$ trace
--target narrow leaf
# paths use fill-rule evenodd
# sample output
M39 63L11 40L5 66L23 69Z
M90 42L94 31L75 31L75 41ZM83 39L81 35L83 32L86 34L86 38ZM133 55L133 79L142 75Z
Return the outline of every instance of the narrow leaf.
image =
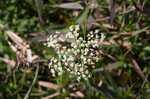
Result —
M102 67L98 69L96 69L92 72L97 72L107 70L109 71L110 70L116 69L123 65L123 62L122 61L118 61L118 62L113 63L105 67Z
M83 8L81 4L79 3L81 2L74 2L72 3L63 3L58 5L54 5L51 7L55 7L67 9L81 9L82 11Z

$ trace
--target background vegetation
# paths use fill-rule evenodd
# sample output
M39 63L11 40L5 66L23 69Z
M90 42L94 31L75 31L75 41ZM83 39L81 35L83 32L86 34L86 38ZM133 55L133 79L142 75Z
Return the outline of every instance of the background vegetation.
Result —
M53 98L66 98L70 99L74 98L97 99L136 99L150 99L150 85L149 81L150 65L150 31L149 25L150 21L149 14L150 10L149 9L150 2L147 0L134 0L118 0L54 0L0 0L0 24L2 24L18 35L24 40L29 42L35 37L40 35L44 35L51 32L56 31L63 31L67 30L68 26L75 24L79 24L83 27L83 31L87 33L91 30L98 29L105 34L106 38L102 44L102 57L101 61L97 64L96 69L91 69L93 76L87 81L76 82L75 80L71 80L68 74L65 74L57 78L53 78L46 64L41 63L38 69L37 64L33 64L33 67L26 69L16 70L15 75L12 75L13 67L9 64L3 61L3 59L7 59L16 61L16 55L9 46L7 41L10 39L6 33L0 28L0 98L3 99L13 98L16 99L29 98L37 99L42 98L46 99ZM41 59L46 60L47 56L42 54L40 51L46 49L41 46L37 48L31 43L33 53L38 55L42 57ZM74 3L72 5L67 3Z

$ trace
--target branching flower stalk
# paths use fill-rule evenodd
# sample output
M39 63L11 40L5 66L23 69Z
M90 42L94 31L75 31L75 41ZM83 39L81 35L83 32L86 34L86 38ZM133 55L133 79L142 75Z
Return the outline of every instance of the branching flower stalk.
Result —
M99 30L92 31L89 33L87 35L86 39L83 38L81 32L80 34L80 29L79 25L73 25L69 27L69 32L65 33L61 33L57 32L55 33L57 34L51 35L47 38L47 42L43 44L49 47L53 47L56 51L58 55L58 57L57 58L52 56L49 61L49 63L48 65L50 69L50 71L54 77L57 76L62 75L64 71L65 73L66 71L69 73L73 76L77 77L77 80L80 81L81 79L85 79L85 80L91 77L91 73L89 72L89 68L96 65L96 64L100 59L100 55L99 51L101 47L100 46L98 43L103 41L105 37L104 34L100 33Z

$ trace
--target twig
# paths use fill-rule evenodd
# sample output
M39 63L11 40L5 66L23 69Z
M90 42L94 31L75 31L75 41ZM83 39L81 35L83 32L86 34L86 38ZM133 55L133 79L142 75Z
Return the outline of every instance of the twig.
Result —
M115 4L116 0L111 0L112 4L111 3L110 15L111 13L110 18L110 25L112 26L114 22L115 16Z
M29 89L24 98L24 99L28 99L30 95L34 85L35 85L37 78L39 70L39 65L37 65L36 70L35 76L31 85Z

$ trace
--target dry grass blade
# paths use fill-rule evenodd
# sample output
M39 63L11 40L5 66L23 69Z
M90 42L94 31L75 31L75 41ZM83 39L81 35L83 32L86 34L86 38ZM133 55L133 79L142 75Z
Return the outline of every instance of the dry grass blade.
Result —
M116 44L116 41L112 39L113 40L102 42L98 42L98 44L103 45L111 45ZM129 49L130 49L131 45L131 43L127 41L126 41L121 44L121 45L126 48Z
M32 53L31 49L26 49L27 57L27 61L31 63L33 58L32 57Z
M127 10L115 16L117 17L122 15L127 14L136 10L133 8L129 9L127 9ZM110 16L107 17L97 18L96 21L97 22L108 20L110 19ZM91 23L93 22L88 22Z
M0 28L6 33L8 34L8 35L12 40L13 41L18 45L22 47L23 47L22 43L23 45L23 40L13 32L9 30L2 24L0 24Z
M9 45L14 52L17 52L17 49L11 42L7 41Z
M74 92L76 93L70 93L69 95L76 98L83 98L84 96L84 94L82 92L78 91Z
M28 45L26 41L23 41L21 37L20 37L10 30L6 28L3 24L0 24L0 29L2 29L6 34L7 32L7 34L11 39L19 48L19 50L20 48L22 52L21 53L20 51L18 55L22 55L20 54L23 53L23 55L26 59L28 63L29 61L31 63L34 59L38 58L36 57L33 58L32 54L32 50L31 50L29 45ZM8 41L9 46L11 47L14 52L16 52L16 54L17 54L18 48L13 45L12 44L12 43Z
M43 98L41 99L50 99L55 97L59 95L59 93L57 92L55 93L50 95Z
M12 65L10 66L15 67L15 63L16 65L15 61L4 58L0 57L0 61L2 61L6 63Z
M81 2L75 2L71 3L64 3L57 5L52 5L52 7L55 7L69 9L81 9L82 11L83 8L80 3Z
M39 81L38 84L41 86L45 87L56 90L58 89L58 85L48 82L43 81Z
M117 59L109 54L108 54L105 52L101 50L100 49L100 53L105 56L106 56L111 59L111 60L116 61Z
M131 58L131 60L133 64L133 66L135 70L141 78L145 81L150 85L150 83L147 78L146 78L144 74L141 70L138 64L135 59Z
M136 10L140 12L141 13L146 14L144 15L150 16L150 10L146 9L146 7L142 5L139 5L139 8L137 5L133 0L133 5L135 6Z
M58 85L48 82L43 81L39 81L38 83L40 86L52 89L57 90L58 89ZM82 92L78 91L74 92L76 93L70 93L68 94L72 97L80 97L80 98L84 97L84 94ZM41 99L49 99L59 95L59 93L54 93L56 94L53 94L43 98ZM65 90L64 88L63 90Z

